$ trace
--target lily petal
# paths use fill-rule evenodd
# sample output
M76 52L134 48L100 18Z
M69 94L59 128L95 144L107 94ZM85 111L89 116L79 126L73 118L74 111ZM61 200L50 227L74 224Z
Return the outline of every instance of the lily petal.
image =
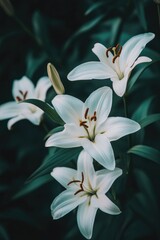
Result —
M146 45L149 42L155 37L155 34L149 32L149 33L140 34L136 36L133 37L126 42L123 47L119 61L120 61L120 67L121 71L125 71L124 70L127 66L130 67L131 67Z
M17 103L13 101L14 102L11 102L5 103L0 106L0 120L2 120L14 117L20 114L22 110L20 104Z
M85 177L86 175L86 178L84 178L84 185L88 185L88 182L92 183L92 188L94 184L95 171L93 165L93 160L91 156L84 150L82 150L78 158L78 171L81 175L82 171Z
M44 101L46 97L46 93L47 91L51 86L52 85L48 77L43 77L41 78L40 78L36 86L35 91L35 97L43 101Z
M14 80L12 91L12 92L14 99L21 94L20 91L24 92L22 93L27 93L26 97L27 99L30 98L34 98L35 94L34 93L34 86L31 80L25 76L24 76L19 80Z
M25 118L29 120L31 122L36 125L39 125L41 122L42 117L43 113L43 111L39 109L34 113L31 112L27 114L24 114Z
M110 141L114 141L119 139L120 138L124 136L135 132L139 130L140 129L140 125L136 122L133 120L127 118L119 117L109 117L106 122L105 127L105 128L109 130L106 131L106 135Z
M130 73L126 74L124 78L120 80L117 78L113 78L111 79L113 88L115 93L120 97L122 97L126 91L128 79L129 78L129 74Z
M116 168L112 171L110 171L106 169L100 170L96 172L97 179L96 180L96 185L98 189L98 193L97 191L98 194L109 192L108 191L115 180L121 175L122 175L122 169L118 168Z
M107 169L112 170L115 168L115 160L113 150L111 145L109 141L105 135L106 134L101 134L97 135L94 142L91 142L91 141L87 139L83 139L82 141L82 145L85 150L98 162Z
M20 115L18 116L13 118L8 121L7 126L10 131L12 127L16 122L17 122L26 118L22 115Z
M142 56L140 57L136 60L131 68L131 70L137 65L141 63L147 62L151 62L153 60L148 57Z
M76 125L72 124L68 124L64 125L65 129L61 132L53 134L51 137L50 136L46 142L45 146L48 147L54 146L59 147L66 148L77 147L81 146L81 138L78 136L83 136L84 130L83 128L78 128Z
M99 199L99 209L104 212L109 214L116 215L121 213L120 209L107 197L103 194L102 195L98 195Z
M97 119L97 125L98 125L105 121L107 118L110 112L112 104L112 92L111 88L107 87L103 87L98 89L92 93L91 94L86 100L84 104L84 109L83 111L84 113L85 109L89 108L89 115L93 117L94 111L96 111Z
M92 207L92 204L90 204L87 202L86 202L82 204L78 207L77 216L77 220L78 226L80 230L80 231L85 238L90 239L91 239L93 230L93 227L97 210L97 208Z
M112 72L113 76L115 73L113 69L113 62L112 64L113 55L109 50L108 55L109 55L108 59L106 55L107 49L104 45L103 45L99 43L97 43L94 45L94 49L93 47L92 50L97 57L98 57L101 62L110 66L111 67L110 72Z
M86 200L86 196L84 196L78 197L76 194L75 196L73 191L65 190L55 198L51 205L51 213L53 217L53 219L58 219L64 216Z
M75 68L68 74L67 78L72 81L77 80L82 80L99 79L103 79L110 78L116 76L115 72L107 65L101 62L91 61L93 62L87 62L80 65Z
M68 186L67 184L71 181L76 178L76 173L78 172L74 169L69 168L65 167L56 167L56 169L55 167L51 173L51 176L55 178L63 187L67 188Z
M67 123L72 123L79 124L79 120L81 119L83 104L84 103L80 100L72 96L68 95L57 95L52 101L52 103L58 113L63 120Z

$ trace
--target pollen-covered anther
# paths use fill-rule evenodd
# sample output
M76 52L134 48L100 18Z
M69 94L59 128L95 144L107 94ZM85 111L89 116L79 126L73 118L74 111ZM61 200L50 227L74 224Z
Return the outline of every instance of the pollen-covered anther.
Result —
M22 99L19 97L21 100L19 101L25 100L27 96L28 92L28 91L23 92L22 90L19 90L19 93L22 95L23 99Z
M23 100L18 96L16 96L16 101L19 102Z
M87 108L84 115L84 118L87 119L89 108Z
M106 54L107 58L109 57L108 53L112 51L112 47L110 47L106 50Z

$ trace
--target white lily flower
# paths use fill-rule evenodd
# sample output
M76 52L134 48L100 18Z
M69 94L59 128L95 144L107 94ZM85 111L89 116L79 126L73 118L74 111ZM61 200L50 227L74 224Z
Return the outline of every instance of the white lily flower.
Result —
M86 100L85 103L78 99L72 96L68 95L58 95L51 101L54 107L60 116L66 124L64 125L65 129L61 132L51 135L46 142L46 146L49 147L53 146L65 148L69 148L82 146L94 159L107 169L112 170L115 168L115 160L113 151L110 142L118 139L126 135L137 131L140 129L140 125L136 122L127 118L121 117L108 117L111 109L112 103L112 92L111 88L107 87L102 87L93 92Z
M10 101L12 102L5 103L0 106L0 120L8 119L11 118L8 122L8 129L10 130L13 124L14 124L18 121L23 119L27 119L31 122L36 125L40 125L41 119L43 112L42 110L32 104L27 103L23 103L17 104L20 102L27 99L38 99L44 101L46 96L46 93L48 89L51 85L50 81L48 77L44 77L40 78L35 88L34 86L30 79L29 79L25 76L24 76L19 80L15 80L13 83L12 94L14 98L15 101Z
M144 56L138 57L148 42L149 42L154 38L155 34L151 33L144 33L133 37L126 42L123 47L118 44L114 47L107 48L100 43L96 43L92 50L96 55L99 58L100 62L96 61L88 62L82 64L73 69L68 75L68 79L72 81L77 80L101 79L105 79L110 78L112 82L114 91L118 96L122 97L126 91L127 83L132 70L137 65L141 63L153 61L149 58Z
M77 171L73 169L65 167L60 167L54 168L51 174L60 184L67 189L64 191L55 198L51 206L51 210L53 219L58 219L62 217L71 211L78 206L77 216L77 220L78 226L83 236L90 240L92 236L93 227L97 210L99 209L104 212L109 214L116 215L121 213L120 209L105 195L108 191L115 180L122 174L122 169L116 168L112 171L104 169L103 170L95 171L93 165L93 160L88 153L83 150L80 154L78 159L77 166Z

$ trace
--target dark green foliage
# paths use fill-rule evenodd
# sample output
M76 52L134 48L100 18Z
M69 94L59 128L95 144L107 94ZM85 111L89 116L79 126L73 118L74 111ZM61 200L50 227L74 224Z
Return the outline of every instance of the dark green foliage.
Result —
M19 79L24 75L28 76L35 84L40 77L47 75L47 62L53 63L57 69L65 86L66 94L70 94L84 101L93 90L105 85L111 86L110 80L79 81L73 82L68 81L66 76L74 67L81 63L98 59L91 50L95 43L99 42L109 47L118 43L122 45L131 37L140 33L153 32L157 35L154 40L149 43L141 55L153 58L152 62L139 65L132 72L128 83L126 99L127 99L129 117L139 122L142 128L139 132L131 135L130 145L127 144L127 137L112 143L118 166L124 169L124 175L115 182L109 194L110 199L114 199L114 191L116 195L116 200L122 211L119 216L111 216L98 211L94 227L93 240L160 240L160 234L160 151L160 113L159 107L160 91L160 71L159 67L160 55L160 39L157 6L154 1L146 0L102 0L98 1L94 0L64 0L42 1L36 0L20 1L16 0L12 2L15 12L15 16L8 16L0 7L0 79L1 83L0 92L1 104L12 100L12 84L14 79ZM59 166L65 166L76 168L76 161L81 148L65 149L55 148L45 149L45 140L51 134L63 130L63 122L51 106L51 101L56 94L52 88L47 95L46 104L34 99L25 101L36 105L46 112L44 116L45 129L33 125L28 121L24 120L15 124L12 130L8 131L6 125L7 121L0 122L0 214L0 239L5 240L76 240L84 239L78 230L75 211L57 221L53 221L50 211L50 206L53 200L63 189L50 175L53 168ZM124 116L123 101L114 94L111 116ZM126 161L128 157L131 161L128 172ZM94 166L98 169L101 166Z

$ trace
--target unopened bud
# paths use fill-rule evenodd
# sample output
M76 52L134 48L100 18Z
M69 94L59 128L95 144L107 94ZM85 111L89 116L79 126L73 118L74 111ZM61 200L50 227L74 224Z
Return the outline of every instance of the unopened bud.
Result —
M57 94L64 94L65 90L59 75L55 67L50 63L48 63L47 66L47 70L48 76L52 84L54 89Z
M5 12L8 16L14 16L14 9L12 3L11 4L10 0L0 0L0 5Z
M160 0L153 0L156 4L160 4Z

